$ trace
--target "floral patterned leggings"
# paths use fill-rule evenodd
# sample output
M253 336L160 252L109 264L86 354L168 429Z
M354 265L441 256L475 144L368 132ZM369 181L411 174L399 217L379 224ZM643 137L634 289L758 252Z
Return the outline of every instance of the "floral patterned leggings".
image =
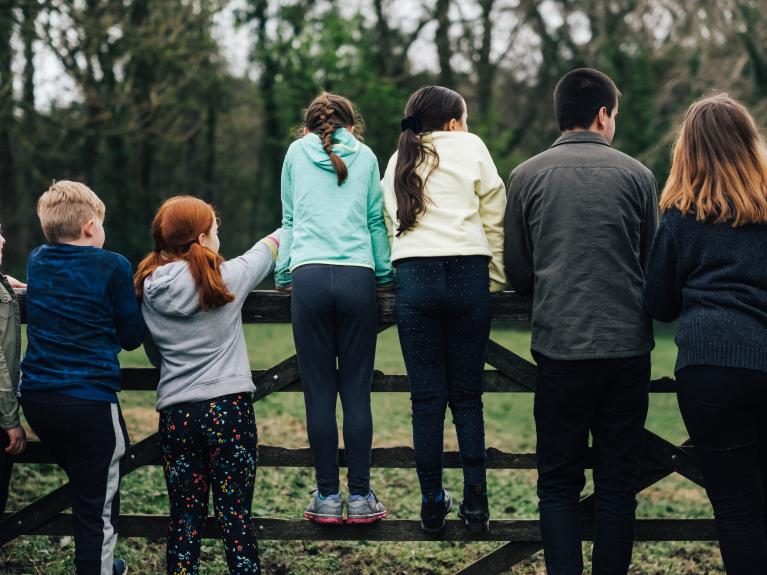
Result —
M257 432L252 403L248 393L223 396L200 402L176 404L160 411L159 438L165 476L170 503L170 520L166 557L168 575L198 575L201 539L208 510L209 491L212 484L215 519L224 543L229 570L232 575L261 574L256 535L251 518L251 508L257 463Z

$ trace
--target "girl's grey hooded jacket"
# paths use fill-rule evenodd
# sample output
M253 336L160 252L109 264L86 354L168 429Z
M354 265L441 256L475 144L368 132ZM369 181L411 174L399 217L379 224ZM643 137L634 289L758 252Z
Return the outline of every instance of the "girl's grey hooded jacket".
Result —
M221 271L224 282L235 297L234 301L215 309L203 311L199 303L199 291L185 261L176 261L161 266L145 279L142 306L142 310L149 334L145 347L150 360L160 371L156 407L158 411L175 404L202 401L230 394L256 391L252 380L242 325L241 308L247 295L273 270L276 251L268 238L260 241L244 254L222 264ZM271 235L279 240L279 230Z

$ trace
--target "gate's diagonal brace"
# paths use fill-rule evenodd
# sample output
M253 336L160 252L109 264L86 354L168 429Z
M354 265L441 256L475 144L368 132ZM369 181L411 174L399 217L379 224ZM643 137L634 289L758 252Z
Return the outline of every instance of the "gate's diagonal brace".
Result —
M57 489L10 515L0 523L0 546L36 528L71 506L70 482L68 482ZM156 433L131 446L121 462L121 477L159 458L159 450Z
M489 553L463 569L455 573L455 575L496 575L506 572L518 563L529 558L543 547L540 543L520 542L509 542ZM640 478L638 493L671 474L673 470L644 470ZM594 513L594 495L589 495L580 501L580 509L583 518L592 518ZM685 447L686 443L680 447Z
M645 429L645 440L644 457L665 467L664 471L643 471L639 491L641 491L676 471L697 484L702 485L702 478L696 462L689 449L689 440L680 446L676 446ZM505 572L518 563L530 557L543 547L538 543L520 542L509 542L459 571L454 575L495 575ZM486 362L509 377L521 383L530 389L535 390L536 367L494 341L489 340L486 354ZM581 513L586 517L594 517L594 496L591 495L580 501Z

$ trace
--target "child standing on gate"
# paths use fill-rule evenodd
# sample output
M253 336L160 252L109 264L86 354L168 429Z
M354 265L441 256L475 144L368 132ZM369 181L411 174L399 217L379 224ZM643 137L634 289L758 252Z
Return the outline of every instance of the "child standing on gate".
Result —
M112 558L118 533L120 461L130 444L117 397L120 386L119 350L138 348L144 337L144 323L133 291L131 265L124 257L103 249L105 205L85 184L68 181L55 182L38 200L37 211L48 244L35 249L28 258L26 306L28 347L22 366L21 394L23 411L30 426L65 471L71 484L75 547L75 565L77 575L121 575L127 572L125 562Z
M482 375L491 319L490 292L502 290L506 281L503 266L503 219L506 202L504 185L483 140L468 132L466 103L458 93L444 87L430 86L415 91L406 105L398 149L389 162L382 182L387 214L392 223L392 258L396 267L396 312L400 341L411 390L414 448L422 495L421 522L424 532L441 531L453 504L442 484L442 459L445 409L450 406L457 433L464 476L464 498L459 514L471 530L489 529L482 395Z
M164 201L151 223L155 249L142 260L134 279L149 332L145 348L152 363L160 368L156 408L160 412L159 439L170 504L170 522L167 547L167 573L175 575L198 573L201 543L211 487L216 520L224 543L229 571L232 575L260 574L258 544L250 515L257 462L257 432L252 403L253 384L242 326L241 309L247 295L272 271L279 244L279 231L261 240L241 256L225 262L219 254L218 222L212 206L192 196L177 196Z
M308 436L315 464L317 488L303 516L318 523L343 523L343 501L339 491L338 434L336 419L336 398L340 394L343 410L343 431L348 471L347 523L371 523L386 517L387 511L370 488L370 465L372 438L372 419L370 399L377 332L376 286L389 286L393 282L387 233L384 221L378 162L372 151L354 136L361 124L351 101L338 95L323 93L311 103L305 114L303 136L290 146L282 167L283 247L279 254L275 278L278 288L292 286L292 324L306 406Z

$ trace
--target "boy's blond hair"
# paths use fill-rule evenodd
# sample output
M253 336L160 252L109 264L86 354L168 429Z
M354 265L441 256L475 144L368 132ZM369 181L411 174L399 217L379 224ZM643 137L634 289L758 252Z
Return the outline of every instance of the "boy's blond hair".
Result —
M103 221L105 214L105 205L89 187L82 183L71 181L59 181L53 183L47 191L41 195L37 203L37 213L44 233L49 242L54 243L76 240L80 238L82 226L91 219L98 218Z

